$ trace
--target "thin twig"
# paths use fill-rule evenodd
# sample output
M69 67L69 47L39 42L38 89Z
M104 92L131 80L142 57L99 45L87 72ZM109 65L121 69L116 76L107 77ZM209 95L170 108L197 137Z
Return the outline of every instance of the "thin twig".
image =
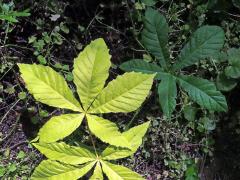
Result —
M10 112L17 104L20 100L19 98L10 108L5 114L1 120L0 123L1 124L6 117Z
M22 141L18 143L13 145L13 146L8 147L10 148L2 149L1 148L0 153L2 153L8 149L12 150L13 149L23 144L28 143L30 142L27 141Z
M13 134L17 127L18 123L20 119L20 116L18 116L15 124L14 125L14 126L11 130L0 142L0 145L2 143L9 137Z

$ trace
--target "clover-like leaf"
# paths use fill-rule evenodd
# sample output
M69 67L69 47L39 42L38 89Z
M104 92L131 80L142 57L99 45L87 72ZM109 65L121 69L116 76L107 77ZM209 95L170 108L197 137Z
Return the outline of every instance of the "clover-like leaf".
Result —
M111 65L109 51L103 39L101 38L100 38L93 41L87 46L85 48L74 61L74 71L73 69L74 83L75 83L77 87L77 91L80 97L84 109L87 110L95 98L103 88L106 80L107 79L109 74L108 71Z
M56 160L61 162L74 165L81 164L88 162L94 161L96 159L96 155L84 146L80 146L74 147L76 146L70 146L64 143L65 142L61 142L59 143L34 143L33 145L43 154L48 158L52 160Z
M65 115L56 116L51 118L40 130L38 134L40 143L41 142L45 142L49 143L50 142L54 142L63 138L69 135L75 130L79 127L84 117L84 114L63 114Z
M74 98L73 94L67 84L63 77L51 68L46 66L33 64L34 65L24 64L18 64L19 68L20 68L21 76L26 84L26 86L29 91L34 97L36 100L48 105L60 108L64 108L69 109L74 111L78 111L82 112L82 109L78 101Z
M89 111L91 113L104 113L115 112L113 113L120 112L131 112L135 110L140 107L140 106L147 96L152 85L155 74L145 74L132 72L130 73L125 73L124 75L120 76L119 76L108 84L97 97L93 103L93 104Z

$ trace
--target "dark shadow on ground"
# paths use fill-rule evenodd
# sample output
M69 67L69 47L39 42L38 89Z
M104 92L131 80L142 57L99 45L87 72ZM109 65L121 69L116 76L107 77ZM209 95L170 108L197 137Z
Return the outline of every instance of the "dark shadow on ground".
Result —
M213 160L209 164L205 169L203 174L204 174L203 180L240 180L240 87L239 87L228 96L230 109L228 115L224 115L222 119L219 124L217 131L215 135L215 151Z

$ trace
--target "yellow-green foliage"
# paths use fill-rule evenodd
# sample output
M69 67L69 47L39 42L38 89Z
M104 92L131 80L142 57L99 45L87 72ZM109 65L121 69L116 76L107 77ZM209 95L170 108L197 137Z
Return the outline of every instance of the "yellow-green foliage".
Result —
M97 113L122 112L131 112L139 108L147 96L151 88L155 74L145 74L133 72L119 76L105 87L105 82L109 75L108 71L111 65L109 51L103 39L100 38L93 41L81 52L74 62L74 71L73 69L74 80L81 103L76 100L74 96L63 77L51 68L46 66L38 65L19 64L21 75L25 82L27 88L36 100L51 106L68 109L76 112L53 117L40 129L37 140L40 142L32 144L49 159L41 162L32 175L32 179L47 179L70 180L77 179L83 176L95 166L92 179L103 179L103 171L109 179L117 180L124 179L142 179L142 177L136 173L125 167L106 162L108 160L114 160L126 157L132 155L142 143L142 138L145 134L149 125L149 121L143 124L132 128L125 132L120 132L116 124L108 120L96 115ZM85 118L92 134L109 145L102 153L95 149L90 149L83 146L74 147L58 141L69 135L78 128Z

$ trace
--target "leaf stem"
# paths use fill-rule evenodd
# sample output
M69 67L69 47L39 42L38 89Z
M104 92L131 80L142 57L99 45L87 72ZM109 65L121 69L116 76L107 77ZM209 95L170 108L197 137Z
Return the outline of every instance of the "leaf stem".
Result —
M125 128L123 129L126 131L130 128L136 117L139 113L141 109L139 108L134 114L132 118Z
M5 35L3 43L5 45L8 37L9 27L9 23L7 23L7 26L5 31Z
M88 125L89 133L89 135L94 149L95 153L98 159L98 153L97 152L95 143L93 139L91 131Z

